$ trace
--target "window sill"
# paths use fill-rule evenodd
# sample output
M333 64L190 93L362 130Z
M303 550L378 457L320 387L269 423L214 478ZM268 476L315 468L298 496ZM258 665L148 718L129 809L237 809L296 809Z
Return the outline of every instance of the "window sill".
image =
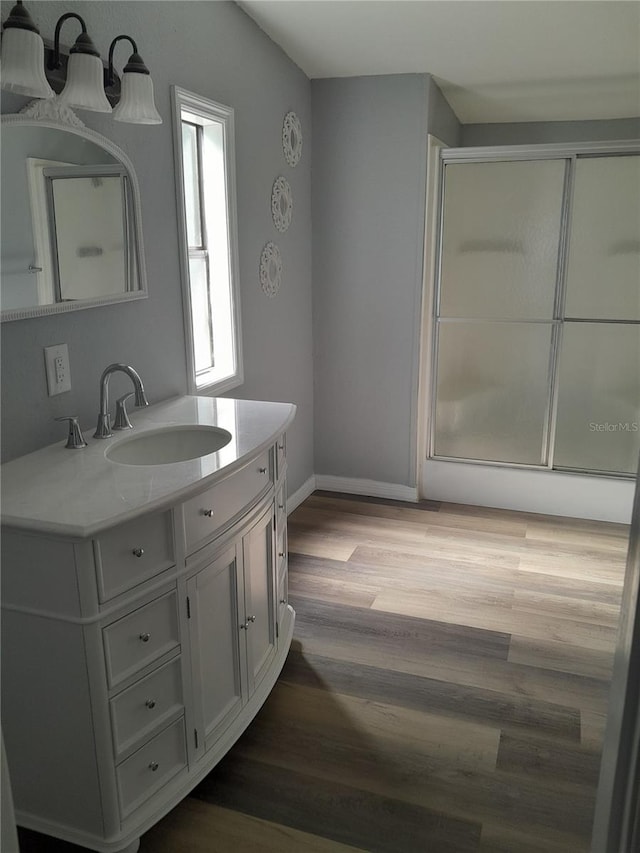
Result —
M242 373L236 373L236 374L198 386L193 383L191 384L190 393L195 395L208 396L218 396L226 392L243 384L244 380Z

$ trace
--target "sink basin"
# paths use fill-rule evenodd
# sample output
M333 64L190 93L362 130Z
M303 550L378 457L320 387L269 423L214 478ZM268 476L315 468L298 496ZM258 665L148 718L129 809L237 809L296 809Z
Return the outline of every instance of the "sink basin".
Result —
M129 465L161 465L186 461L199 458L218 451L230 442L232 437L228 430L216 427L192 425L163 428L132 436L114 444L107 449L105 455L112 462Z

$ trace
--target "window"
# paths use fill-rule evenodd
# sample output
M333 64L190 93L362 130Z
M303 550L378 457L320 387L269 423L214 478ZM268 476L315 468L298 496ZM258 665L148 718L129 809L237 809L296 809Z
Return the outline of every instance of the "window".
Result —
M233 110L173 86L174 136L182 283L190 393L219 393L243 382L240 338L234 157L233 140Z

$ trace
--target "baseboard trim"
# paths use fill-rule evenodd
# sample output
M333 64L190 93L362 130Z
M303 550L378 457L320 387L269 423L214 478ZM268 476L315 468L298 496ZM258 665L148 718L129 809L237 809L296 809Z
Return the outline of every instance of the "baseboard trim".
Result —
M316 490L316 476L312 475L294 493L287 497L287 515L291 513L308 497Z
M349 478L330 475L317 474L315 478L315 487L320 490L333 491L373 497L379 497L410 502L418 502L418 488L403 485L365 479Z
M528 472L514 471L510 469L427 460L424 465L423 476L424 499L484 506L500 507L520 511L629 523L634 487L633 481L594 478L550 472ZM310 477L287 499L287 514L291 513L316 490L321 490L410 502L419 501L417 487L364 479L317 474Z

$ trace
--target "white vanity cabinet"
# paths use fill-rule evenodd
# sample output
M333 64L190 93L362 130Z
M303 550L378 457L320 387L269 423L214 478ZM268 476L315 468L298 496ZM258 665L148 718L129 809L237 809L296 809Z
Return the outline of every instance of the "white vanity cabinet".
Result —
M197 572L187 580L187 587L192 676L194 688L195 749L199 751L206 751L217 743L219 736L229 725L255 693L256 688L269 672L277 651L274 564L274 509L272 502L250 521L245 533L237 538L221 553L212 558L206 553L196 556Z
M207 774L247 727L272 689L289 650L295 613L286 603L286 440L282 433L265 449L261 449L207 487L182 492L179 500L82 539L4 526L2 540L2 684L3 724L18 824L100 851L136 850L138 838Z

